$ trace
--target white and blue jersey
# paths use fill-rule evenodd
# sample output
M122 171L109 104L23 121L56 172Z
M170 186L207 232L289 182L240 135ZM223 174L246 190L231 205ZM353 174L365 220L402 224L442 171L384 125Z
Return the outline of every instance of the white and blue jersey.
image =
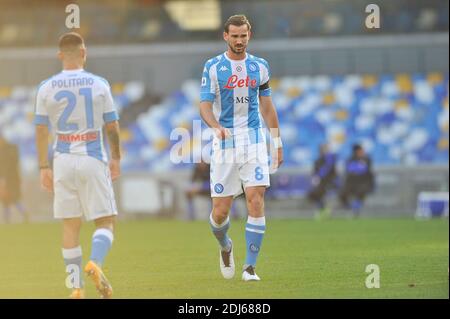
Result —
M213 112L217 121L224 127L231 131L232 137L220 140L215 135L212 146L210 178L211 182L211 197L219 197L238 196L246 187L263 186L270 187L268 155L265 137L262 131L262 121L259 109L259 96L271 96L271 90L269 85L270 73L268 63L263 59L247 54L245 59L238 61L229 59L225 53L207 61L204 67L201 86L201 101L213 102Z
M221 141L226 148L236 146L236 144L250 144L259 143L264 141L262 131L262 122L259 110L259 96L271 96L271 90L269 86L270 72L268 62L262 59L246 53L246 59L240 60L232 60L228 58L226 52L220 55L207 61L204 68L202 77L200 101L208 101L213 103L213 112L218 122L224 127L230 129L234 139Z
M82 70L65 70L60 73L42 82L38 89L34 123L38 125L44 125L51 126L55 134L55 141L54 148L55 154L62 154L87 155L106 163L108 160L103 139L102 129L104 124L120 119L115 109L109 83L105 79Z

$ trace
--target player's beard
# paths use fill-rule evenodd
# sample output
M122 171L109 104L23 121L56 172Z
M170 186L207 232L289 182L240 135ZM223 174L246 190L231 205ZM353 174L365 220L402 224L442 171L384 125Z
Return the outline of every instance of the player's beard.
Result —
M238 47L239 46L234 46L234 47L230 44L229 43L229 47L231 51L235 54L241 54L245 53L246 49L246 45L242 44L242 45Z

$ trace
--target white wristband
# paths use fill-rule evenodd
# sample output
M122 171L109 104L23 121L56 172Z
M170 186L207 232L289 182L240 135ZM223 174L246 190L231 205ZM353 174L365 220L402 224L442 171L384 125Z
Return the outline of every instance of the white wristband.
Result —
M281 137L277 137L273 139L274 147L277 149L282 148L283 144L282 143Z

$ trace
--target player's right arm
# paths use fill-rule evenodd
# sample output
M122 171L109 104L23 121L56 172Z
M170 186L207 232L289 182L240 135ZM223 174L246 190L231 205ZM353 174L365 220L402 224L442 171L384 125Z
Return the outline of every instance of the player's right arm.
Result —
M36 126L35 130L36 138L36 145L38 157L38 161L40 173L40 182L42 187L49 192L53 192L53 176L52 171L49 164L48 157L49 126L49 117L47 112L46 103L45 89L42 85L38 90L36 102L36 110L35 114L34 123Z
M203 120L209 127L214 129L217 137L221 139L229 138L230 134L229 130L221 126L215 117L213 110L213 103L216 97L216 81L212 77L210 73L209 63L207 62L204 68L202 76L201 88L200 99L200 114Z
M220 124L216 119L212 110L212 102L202 101L200 104L200 114L205 123L211 128L215 129L215 133L218 138L223 139L230 137L231 134L230 134L229 130L220 125Z

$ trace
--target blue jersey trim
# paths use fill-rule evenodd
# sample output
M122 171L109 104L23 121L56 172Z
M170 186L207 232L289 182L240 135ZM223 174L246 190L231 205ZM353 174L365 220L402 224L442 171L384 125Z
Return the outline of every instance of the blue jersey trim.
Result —
M97 136L99 137L95 140L86 142L87 153L88 155L97 159L104 162L102 150L101 141L100 135Z
M56 149L55 150L60 153L70 153L70 147L71 143L69 142L62 141L58 140L56 145Z
M215 98L215 94L211 93L201 93L200 97L200 101L203 102L203 101L214 102Z
M213 65L217 64L220 60L220 56L211 59L206 62L203 70L201 87L200 94L200 98L201 102L205 101L214 102L215 98L215 94L211 92L211 85L210 70Z
M234 148L235 146L235 142L233 137L232 137L230 138L229 138L221 140L221 148L223 149Z
M50 126L49 116L39 115L35 115L35 117L33 123L36 125L41 125Z
M103 119L105 123L108 123L113 122L119 120L119 116L117 112L115 111L110 111L112 112L104 113L103 115Z
M260 128L252 128L248 131L250 143L253 144L257 144L261 142L263 142L263 138L262 133Z
M256 88L251 88L249 85L248 92L249 99L248 106L248 128L257 128L261 127L259 115L259 110L258 89ZM246 64L247 75L252 74L252 78L256 78L259 86L260 78L260 69L255 62L251 59L247 59ZM251 68L250 65L255 66L256 70Z

